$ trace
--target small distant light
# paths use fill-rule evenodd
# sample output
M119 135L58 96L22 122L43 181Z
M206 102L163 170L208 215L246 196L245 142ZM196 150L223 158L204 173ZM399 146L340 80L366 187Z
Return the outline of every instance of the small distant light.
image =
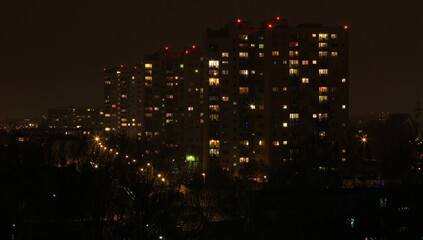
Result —
M160 178L162 175L160 174L156 175Z
M188 54L190 52L187 50L186 49L185 54Z
M347 30L348 28L347 24L346 26L345 24L344 29Z
M56 194L52 194L52 197L55 198L56 196Z
M12 227L16 227L16 225L14 224L12 224Z
M194 49L197 47L194 45L191 47Z
M123 65L120 65L121 68L123 68Z
M168 50L170 48L167 46L166 45L165 50Z
M237 23L241 23L241 19L237 19Z
M277 18L276 16L276 20L280 20L280 19L279 15Z
M102 69L105 71L106 71L106 68Z
M363 143L367 142L367 138L363 137L362 140Z
M99 137L95 137L95 141L99 141Z
M163 239L163 237L161 236L159 236L159 239Z
M271 28L272 28L272 24L268 24L268 27Z
M161 181L164 182L165 180L165 178L162 178Z
M137 69L136 65L134 68L135 69Z

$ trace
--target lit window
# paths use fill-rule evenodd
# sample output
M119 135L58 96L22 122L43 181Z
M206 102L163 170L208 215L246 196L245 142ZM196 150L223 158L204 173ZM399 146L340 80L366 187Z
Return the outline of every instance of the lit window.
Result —
M328 39L328 34L324 33L319 33L319 41L327 41Z
M242 140L241 142L240 140L240 145L247 146L249 146L249 141L247 140Z
M299 63L299 60L289 60L289 66L292 67L298 67Z
M248 35L239 35L239 38L242 40L248 40Z
M222 70L222 75L228 75L229 74L229 70Z
M272 90L274 92L278 92L279 88L278 90L278 87L273 87Z
M319 42L318 45L319 48L327 48L328 47L328 43L324 42Z
M317 118L317 114L313 114L312 117L312 118L316 119Z
M209 117L210 120L213 120L218 121L219 119L219 115L217 114L210 114Z
M346 149L342 149L342 153L346 153Z
M317 64L317 60L312 60L312 64L315 64L313 65Z
M299 55L299 52L297 51L289 51L289 57L295 57Z
M319 96L319 103L323 103L328 101L328 96Z
M331 52L331 56L334 57L338 56L338 52Z
M248 58L248 52L239 52L239 57L244 58Z
M209 71L209 75L214 76L218 76L219 75L219 71L216 69L210 69Z
M326 87L319 87L319 94L327 93L328 92L328 88Z
M289 68L289 75L292 76L298 76L299 72L299 71L300 70L291 68L290 70Z
M151 76L145 76L145 80L147 81L151 81L153 77Z
M135 79L135 76L132 76L131 79Z
M227 52L222 52L222 57L229 57L229 53Z
M337 37L337 34L333 34L335 33L331 34L331 38L334 39L338 38Z
M264 53L260 52L259 55L260 58L264 57Z
M255 47L255 43L254 45L253 43L249 46L254 47Z
M226 101L224 102L229 101L229 97L225 96L222 96L222 101Z
M209 154L212 156L219 156L219 150L217 149L209 149Z
M220 145L219 140L216 140L213 139L209 140L209 147L212 148L220 148Z
M342 105L342 109L346 109L346 105Z
M290 42L289 45L289 47L298 47L299 43L298 45L298 42Z
M307 78L302 78L302 83L306 84L309 83L309 79Z
M209 109L212 111L218 112L219 110L219 105L209 105Z
M283 109L287 109L289 107L287 105L283 105Z
M280 146L279 141L273 141L273 145L275 146L279 146L279 144Z
M283 127L288 127L288 123L284 122L283 125Z
M290 113L289 116L289 118L295 120L295 119L299 119L299 113Z
M319 51L319 58L326 58L328 54L328 52L326 51Z
M272 56L279 56L279 51L272 51Z
M209 85L212 86L219 86L219 78L209 78Z
M247 76L248 74L248 70L239 70L239 74Z
M239 93L242 94L248 94L249 89L247 88L249 87L239 87Z
M283 87L283 91L287 91L287 87Z
M328 75L328 69L319 69L319 76L324 76Z
M193 111L194 109L194 107L188 107L188 111Z
M259 44L259 49L263 49L264 48L264 44Z
M346 158L344 157L342 157L341 160L342 162L346 162Z
M308 63L309 65L308 60L302 60L302 65L308 65Z
M145 65L145 69L152 69L153 65L149 63L146 63Z
M289 142L285 140L284 142L283 140L283 145L287 145L288 143Z
M346 78L342 78L341 82L344 83L346 83Z
M219 68L219 61L217 60L210 60L209 63L209 67L212 68Z
M312 35L313 38L317 36L314 32Z
M249 162L249 158L247 157L240 157L239 161L241 162L239 163L248 163Z

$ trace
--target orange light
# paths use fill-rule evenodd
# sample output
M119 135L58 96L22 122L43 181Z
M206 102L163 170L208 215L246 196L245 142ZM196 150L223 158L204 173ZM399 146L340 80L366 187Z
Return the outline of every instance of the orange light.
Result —
M241 23L241 19L237 19L237 23Z
M167 46L166 45L165 50L168 50L170 48Z
M141 126L141 123L136 124L139 126Z
M348 28L347 24L346 26L345 24L344 29L347 30Z
M272 24L268 24L268 27L271 28L272 28Z

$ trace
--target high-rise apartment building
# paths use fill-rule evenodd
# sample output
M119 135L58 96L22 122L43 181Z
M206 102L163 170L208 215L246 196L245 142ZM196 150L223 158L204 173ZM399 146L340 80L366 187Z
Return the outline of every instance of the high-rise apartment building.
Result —
M125 67L121 65L120 67L112 67L104 69L104 128L105 132L113 134L122 134L131 137L136 137L140 138L143 134L144 111L143 104L142 95L144 81L141 77L141 73L140 66L135 66Z
M166 47L154 54L145 56L143 64L143 76L145 80L144 90L145 128L145 138L147 142L146 156L152 159L161 158L167 159L176 164L187 162L192 163L198 163L202 150L201 111L203 92L201 85L201 54L195 46L192 47L182 52L176 52L171 49Z
M260 28L253 28L246 22L239 20L229 24L224 28L217 30L207 30L203 51L207 60L207 69L204 73L204 77L208 83L206 90L207 102L203 155L205 169L212 164L217 164L227 169L235 169L241 165L252 161L268 165L275 165L290 161L299 161L307 159L314 162L318 157L317 150L326 147L333 157L328 158L326 154L320 164L324 167L346 161L346 128L348 120L348 48L347 27L330 28L319 25L300 25L296 27L289 27L284 20L277 18L266 21Z
M151 159L165 159L179 163L202 162L204 170L213 165L237 172L242 165L253 162L266 166L294 162L311 161L323 169L336 166L347 160L346 136L348 119L348 27L331 28L313 24L305 24L294 27L288 26L285 20L276 18L265 21L260 27L252 27L246 22L238 20L221 29L207 31L201 47L194 46L178 52L166 47L151 55L145 55L140 66L127 68L121 67L105 69L105 131L137 136L145 141L145 157Z

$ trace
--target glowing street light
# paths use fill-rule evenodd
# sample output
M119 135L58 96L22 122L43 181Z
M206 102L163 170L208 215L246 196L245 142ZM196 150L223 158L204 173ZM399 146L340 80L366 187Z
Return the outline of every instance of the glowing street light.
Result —
M101 139L99 137L95 137L95 141L99 142L98 141Z
M202 174L203 178L203 183L205 186L205 181L206 173L203 172Z

